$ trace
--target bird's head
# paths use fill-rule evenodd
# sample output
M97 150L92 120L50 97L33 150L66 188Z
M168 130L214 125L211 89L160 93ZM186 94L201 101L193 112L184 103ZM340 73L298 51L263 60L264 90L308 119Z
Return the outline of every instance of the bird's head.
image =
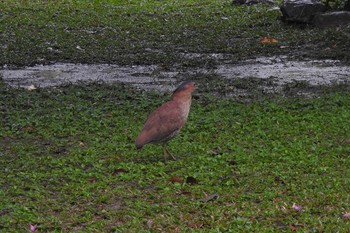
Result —
M184 81L175 89L172 96L183 96L181 95L191 96L192 94L195 90L195 83L192 81Z

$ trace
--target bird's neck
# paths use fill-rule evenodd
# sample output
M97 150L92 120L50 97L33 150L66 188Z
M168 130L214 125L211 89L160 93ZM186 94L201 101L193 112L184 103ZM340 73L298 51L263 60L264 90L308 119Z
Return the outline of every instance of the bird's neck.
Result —
M191 95L185 96L186 95L183 95L179 96L173 96L172 101L176 101L182 110L183 118L186 119L187 119L190 109L191 105L191 101L192 97Z
M173 95L171 100L174 101L178 102L179 104L183 104L187 105L188 103L190 106L191 102L192 96L191 94L182 94L180 95Z

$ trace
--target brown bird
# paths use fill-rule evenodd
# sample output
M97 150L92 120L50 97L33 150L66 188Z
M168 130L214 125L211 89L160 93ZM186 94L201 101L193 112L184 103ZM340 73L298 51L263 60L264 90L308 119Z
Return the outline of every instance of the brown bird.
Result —
M171 100L165 103L159 107L153 112L149 116L144 125L142 130L138 136L135 142L137 149L140 149L145 145L150 143L155 144L162 144L164 160L167 161L167 156L169 153L174 160L177 159L166 149L167 142L176 136L184 125L187 120L191 105L192 94L195 89L195 83L191 81L185 81L180 84L175 90L172 95Z

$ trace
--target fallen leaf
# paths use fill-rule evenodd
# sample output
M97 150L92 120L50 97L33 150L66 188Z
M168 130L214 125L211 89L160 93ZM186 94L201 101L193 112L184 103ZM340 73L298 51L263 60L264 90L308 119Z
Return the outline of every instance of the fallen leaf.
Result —
M187 222L191 220L192 218L192 216L188 214L184 214L182 213L178 216L179 218L182 222Z
M205 203L206 203L210 201L213 201L219 198L219 195L215 193L216 194L208 195L205 193L204 192L205 198L198 200Z
M30 231L32 232L36 231L36 226L35 226L31 224L30 225Z
M149 220L148 219L146 223L148 228L148 229L152 229L152 227L154 223L154 221L150 219Z
M91 177L89 178L88 179L89 183L93 183L97 181L97 178L95 177Z
M346 213L343 215L343 219L344 218L350 219L350 212Z
M27 127L23 127L22 130L24 132L30 132L28 133L33 132L35 131L35 128L31 126L25 126Z
M213 149L208 151L207 152L207 153L214 156L221 155L222 154L222 150L221 147L218 146Z
M113 222L105 226L105 228L109 229L110 230L114 229L114 228L119 226L123 224L122 222L118 221L117 222Z
M80 148L81 147L85 147L85 143L81 141L79 143Z
M32 90L36 90L37 88L33 85L31 85L27 87L27 90L32 91Z
M288 228L293 231L296 231L301 230L299 229L305 227L303 226L305 225L301 224L295 223L297 224L292 224L288 225Z
M180 192L179 195L189 195L193 194L189 191L182 191L184 192Z
M345 142L350 144L350 138L349 138L345 140Z
M196 178L190 176L186 178L186 183L194 185L192 184L198 184L198 182Z
M286 224L280 221L276 221L274 224L277 228L282 229L287 227Z
M301 211L303 207L299 205L296 205L294 202L292 208L297 211Z
M274 38L264 37L260 39L260 43L265 44L274 43L278 43L278 40Z
M277 182L281 184L285 185L285 183L281 177L280 176L276 176L274 180L276 181L274 182Z
M227 162L229 163L228 164L232 166L237 165L237 162L235 160L231 160Z
M294 224L293 226L292 224L288 226L289 229L293 231L299 230L298 229Z
M169 180L170 182L175 183L183 183L183 182L182 178L178 177L171 177Z
M203 225L203 223L188 223L188 225L190 228L197 229L201 228Z
M122 168L119 168L115 170L112 174L114 176L116 176L120 174L121 173L126 173L127 171L126 170Z

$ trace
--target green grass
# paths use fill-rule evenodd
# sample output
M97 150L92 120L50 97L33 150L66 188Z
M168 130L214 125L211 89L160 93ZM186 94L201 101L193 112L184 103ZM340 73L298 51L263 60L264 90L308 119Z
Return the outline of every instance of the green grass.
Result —
M100 83L69 85L55 88L28 90L10 88L0 80L0 232L28 232L30 224L36 226L39 232L290 232L347 232L350 228L350 221L342 216L350 211L350 123L350 96L347 87L314 87L298 82L283 86L283 94L288 97L267 96L259 87L260 81L253 77L246 80L222 80L214 74L197 74L192 76L185 73L184 77L194 78L200 85L199 93L195 96L189 120L179 136L169 143L169 149L179 158L164 165L160 146L150 145L137 152L133 143L148 114L168 98L167 94L146 93L121 84L107 85ZM126 1L41 0L25 1L2 0L0 4L0 65L21 66L60 61L65 62L130 64L161 64L163 69L180 69L190 66L216 65L203 55L183 58L182 54L224 53L234 61L258 56L289 55L298 58L334 58L349 62L349 28L319 29L309 26L287 25L278 20L279 11L267 11L271 6L232 6L230 0ZM248 91L248 100L219 97L228 95L237 88ZM278 38L279 44L260 44L260 37ZM312 98L296 98L301 89L312 93ZM292 208L293 204L303 207L300 212ZM180 184L169 180L184 180Z
M232 99L206 98L202 96L194 100L189 120L179 136L169 143L169 149L179 158L164 165L160 146L151 145L138 152L135 148L133 142L149 112L168 98L167 95L138 92L127 86L94 84L28 91L0 85L0 149L0 232L28 232L30 224L36 225L38 232L96 232L173 231L248 232L290 232L296 229L301 232L347 232L350 227L350 221L341 217L350 210L350 140L350 95L346 92L336 92L309 99L294 98L290 99L274 98L246 103L239 103ZM177 176L186 182L187 177L194 177L199 183L173 183L168 180ZM200 200L217 193L218 198L204 202ZM303 207L301 212L291 208L294 203Z
M57 61L91 63L144 64L162 64L166 67L171 67L175 64L184 66L206 64L195 59L188 58L184 59L178 54L185 53L218 53L231 54L233 61L259 56L290 54L294 57L307 58L331 58L349 61L349 28L335 29L318 29L311 26L287 25L279 20L280 14L278 10L270 11L271 5L248 6L233 6L230 0L223 0L215 1L209 0L147 1L129 0L91 1L75 0L21 1L5 0L0 2L0 65L6 64L19 66L53 62ZM272 37L278 39L279 43L275 44L260 44L261 37Z

